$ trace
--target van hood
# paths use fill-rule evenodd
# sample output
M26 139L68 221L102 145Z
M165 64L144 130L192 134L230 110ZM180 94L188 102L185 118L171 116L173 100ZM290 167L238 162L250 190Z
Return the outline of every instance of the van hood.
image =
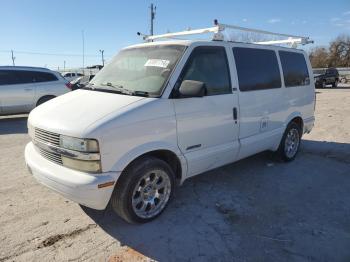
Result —
M104 92L88 90L77 90L53 99L37 107L29 114L28 121L29 125L56 133L66 135L78 137L84 137L84 131L91 125L102 118L118 111L122 111L132 104L147 98L143 97L133 96Z

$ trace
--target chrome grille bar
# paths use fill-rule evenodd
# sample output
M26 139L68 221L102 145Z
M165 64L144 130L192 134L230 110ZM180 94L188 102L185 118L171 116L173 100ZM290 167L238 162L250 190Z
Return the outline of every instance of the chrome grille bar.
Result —
M55 133L54 133L44 130L37 128L35 128L35 132L34 135L36 140L52 144L58 146L59 146L60 142L60 135Z

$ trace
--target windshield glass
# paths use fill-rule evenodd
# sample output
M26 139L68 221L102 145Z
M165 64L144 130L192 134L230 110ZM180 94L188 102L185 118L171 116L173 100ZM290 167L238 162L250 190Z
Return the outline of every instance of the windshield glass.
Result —
M94 88L105 88L109 89L114 88L124 89L131 92L144 92L158 97L161 94L165 84L173 69L185 50L185 46L179 45L156 45L158 46L140 47L122 50L119 54L94 77L90 83L92 84Z

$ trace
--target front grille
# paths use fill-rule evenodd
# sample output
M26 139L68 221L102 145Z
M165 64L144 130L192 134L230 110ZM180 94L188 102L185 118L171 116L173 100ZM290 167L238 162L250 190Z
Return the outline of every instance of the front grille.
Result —
M53 153L38 147L37 147L40 154L40 155L49 160L55 163L62 165L63 163L62 164L62 159L60 154Z
M35 140L36 140L40 142L47 143L49 143L53 145L59 146L60 144L60 135L55 133L44 130L43 129L35 128L35 134L34 132Z
M60 146L60 135L55 133L44 130L39 128L35 128L34 135L34 140L40 142L44 144L48 144L56 146ZM36 147L41 156L52 162L62 165L62 160L61 155L47 150L43 148L42 148L39 143Z

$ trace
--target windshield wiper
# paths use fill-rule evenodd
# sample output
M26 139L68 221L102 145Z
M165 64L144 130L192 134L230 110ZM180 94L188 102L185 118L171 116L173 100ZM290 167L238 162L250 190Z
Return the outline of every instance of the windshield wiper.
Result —
M118 92L122 94L133 95L133 91L123 88L123 86L121 85L112 84L111 82L106 82L108 83L102 83L101 86L104 86L113 87L111 88Z
M152 96L148 93L150 92L144 91L133 91L133 95L136 96L142 96L147 97Z

